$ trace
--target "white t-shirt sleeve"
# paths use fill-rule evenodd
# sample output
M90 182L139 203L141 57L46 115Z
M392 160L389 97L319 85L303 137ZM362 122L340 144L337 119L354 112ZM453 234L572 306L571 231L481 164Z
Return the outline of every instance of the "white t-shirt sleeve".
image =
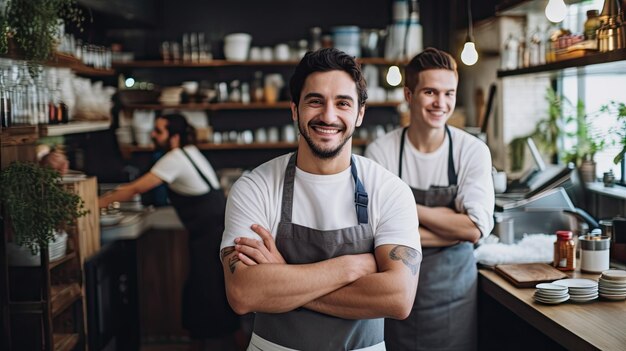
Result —
M476 225L480 231L483 237L488 236L493 228L493 214L495 198L492 178L491 174L492 166L490 152L485 144L478 142L473 145L472 151L467 153L465 158L462 159L461 167L463 171L459 173L459 187L456 199L456 207L462 209Z
M377 208L380 212L379 220L374 230L376 234L375 239L375 247L387 244L401 245L413 248L421 253L420 237L418 228L419 224L414 198L410 189L406 184L396 177L395 179L390 179L378 193L379 201Z
M167 153L159 159L151 169L150 172L154 174L164 182L169 184L173 182L179 175L181 171L181 165L183 160L181 160L182 152L178 148Z

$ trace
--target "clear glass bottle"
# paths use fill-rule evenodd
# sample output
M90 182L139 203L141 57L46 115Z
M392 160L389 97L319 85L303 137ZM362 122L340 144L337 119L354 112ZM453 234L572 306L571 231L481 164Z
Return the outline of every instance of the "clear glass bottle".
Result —
M12 108L11 104L12 92L10 88L10 85L6 83L8 76L9 72L8 68L0 67L0 126L5 128L11 127L13 121L12 118Z
M554 253L553 266L558 269L562 271L573 271L576 267L575 244L573 238L573 233L570 231L556 231L557 239L554 244Z

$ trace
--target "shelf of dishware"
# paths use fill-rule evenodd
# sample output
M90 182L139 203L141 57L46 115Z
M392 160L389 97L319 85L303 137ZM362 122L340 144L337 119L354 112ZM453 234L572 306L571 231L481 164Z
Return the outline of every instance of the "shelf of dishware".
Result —
M216 59L214 60L199 62L177 62L157 60L134 61L124 62L112 62L113 69L151 68L192 68L215 67L226 67L231 66L235 67L242 66L293 66L297 65L299 61L290 60L282 61L278 60L268 61L233 61ZM388 60L384 58L374 57L369 58L360 58L356 59L362 64L383 65L400 65L406 63L405 61Z
M156 103L152 104L128 104L124 105L124 109L135 110L161 110L168 109L191 110L207 110L211 111L228 110L269 110L274 109L278 110L290 108L290 101L280 101L273 103L260 102L246 103L223 102L221 103L197 103L171 104L160 104ZM396 101L389 101L387 102L373 102L365 104L368 107L396 107L401 103Z
M278 142L256 143L251 143L247 144L243 143L221 143L219 144L206 142L197 144L198 149L203 150L250 150L257 149L261 150L266 149L293 149L297 148L298 144L297 142ZM154 146L119 145L123 152L123 153L144 152L150 152L154 151ZM360 139L353 139L352 145L357 147L366 146L369 142L368 140Z
M601 67L596 67L594 66L606 63L623 62L624 69L616 69L615 64L605 68L608 73L613 73L626 72L626 49L619 49L613 51L589 54L581 57L573 58L524 68L509 70L498 70L497 77L502 77L517 76L526 74L545 73L562 70L567 68L588 67L589 70L593 70L593 73L600 73Z

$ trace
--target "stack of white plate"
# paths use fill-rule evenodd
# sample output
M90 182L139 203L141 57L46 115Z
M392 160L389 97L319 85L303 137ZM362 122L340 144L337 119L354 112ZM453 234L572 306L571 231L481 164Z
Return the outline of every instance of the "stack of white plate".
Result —
M27 266L31 267L40 265L40 256L38 250L34 255L31 250L31 249L25 246L21 246L11 242L7 242L7 251L8 261L10 266ZM49 241L48 249L49 262L55 261L64 257L66 253L68 235L64 232L54 234L54 241Z
M572 278L574 279L564 279L552 282L553 284L560 285L568 288L568 290L570 297L570 301L577 302L586 302L591 301L597 299L598 295L598 282L588 279Z
M568 288L563 286L549 283L541 283L536 285L537 290L535 291L534 298L536 301L547 304L556 304L561 303L569 299Z
M626 299L626 271L622 270L608 270L603 272L599 280L599 290L600 296L606 299L613 300L622 300Z

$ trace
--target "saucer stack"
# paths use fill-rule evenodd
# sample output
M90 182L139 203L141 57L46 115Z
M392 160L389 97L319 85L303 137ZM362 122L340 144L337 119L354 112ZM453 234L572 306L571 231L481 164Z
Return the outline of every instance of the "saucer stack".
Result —
M586 302L591 301L597 299L598 295L598 282L588 279L580 279L577 278L573 279L564 279L552 282L554 284L562 286L567 287L570 296L570 300L574 302Z
M558 304L568 300L571 297L568 293L568 288L564 286L548 283L541 283L536 285L537 290L535 291L534 298L536 301L547 304Z
M626 271L622 270L608 270L603 272L599 280L599 292L601 297L610 300L622 300L626 299Z

